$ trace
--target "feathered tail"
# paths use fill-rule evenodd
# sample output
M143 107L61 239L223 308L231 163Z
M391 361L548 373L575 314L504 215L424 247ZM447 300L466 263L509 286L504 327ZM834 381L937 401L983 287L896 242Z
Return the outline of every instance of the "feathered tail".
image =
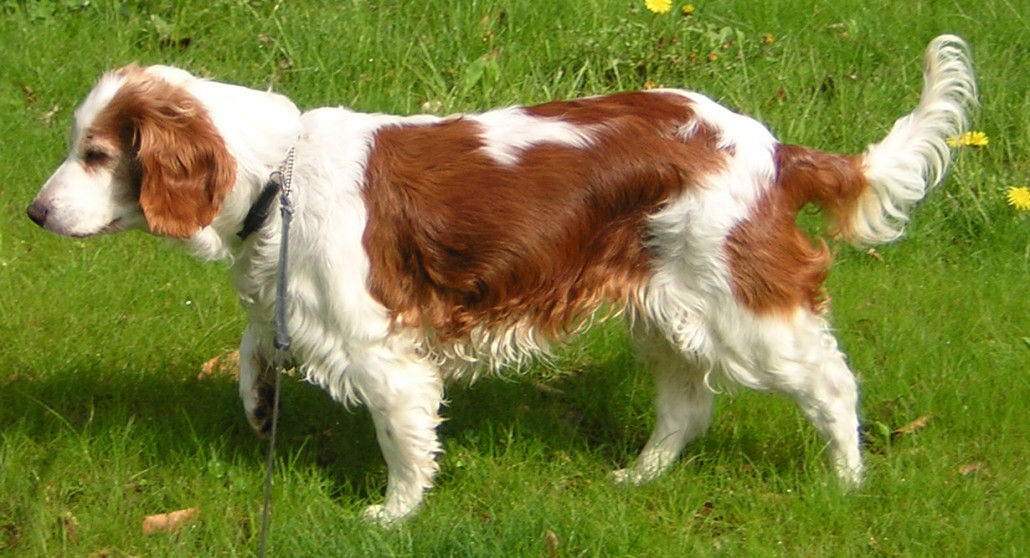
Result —
M901 235L911 207L924 198L927 192L941 182L952 158L946 139L964 132L967 122L966 107L976 103L977 89L966 43L960 38L952 35L943 35L934 39L927 47L924 58L924 87L919 104L912 113L896 121L891 131L884 140L869 147L859 160L867 187L849 209L849 214L843 217L839 234L854 244L862 245L877 244L892 241Z
M782 145L777 149L778 187L792 194L786 197L795 210L812 200L818 203L829 218L829 234L841 237L855 245L873 245L895 240L902 234L910 209L943 179L951 159L947 138L961 134L967 124L966 107L976 103L976 86L966 44L961 38L951 35L941 35L928 44L924 59L924 87L919 104L913 112L897 120L885 139L869 147L860 157L839 155L796 146Z

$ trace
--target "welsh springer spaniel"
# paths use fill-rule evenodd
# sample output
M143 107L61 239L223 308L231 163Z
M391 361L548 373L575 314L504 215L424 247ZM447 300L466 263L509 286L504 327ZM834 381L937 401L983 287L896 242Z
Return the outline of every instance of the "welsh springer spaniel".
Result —
M923 95L914 111L898 120L884 140L855 157L778 143L765 126L692 91L664 90L625 93L446 117L361 114L342 108L322 108L302 114L282 95L204 80L172 67L129 67L104 75L74 114L70 153L28 208L30 219L53 233L76 237L138 229L181 240L202 259L227 259L249 322L241 343L239 390L249 419L259 432L269 426L274 297L282 217L274 210L239 234L252 207L278 204L264 185L295 149L287 322L293 339L288 361L307 380L323 387L339 402L364 404L371 413L390 474L384 504L368 507L365 516L386 524L412 514L436 475L444 381L518 365L600 317L624 315L641 358L652 368L657 386L655 429L635 464L613 474L617 483L642 484L669 469L686 445L709 427L716 382L789 394L828 442L829 455L845 485L861 481L856 384L824 315L828 303L822 285L831 261L825 242L814 243L794 224L798 210L813 202L828 216L828 234L862 246L898 239L910 207L941 181L951 158L945 139L961 131L977 90L963 40L941 35L926 48Z

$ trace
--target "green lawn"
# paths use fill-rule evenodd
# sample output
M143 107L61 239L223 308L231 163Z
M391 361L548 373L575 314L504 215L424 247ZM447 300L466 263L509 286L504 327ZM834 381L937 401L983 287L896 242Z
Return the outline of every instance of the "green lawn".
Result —
M641 0L367 2L0 0L0 441L0 556L253 556L260 526L264 444L251 433L228 374L197 379L202 363L237 346L244 322L223 266L199 264L169 242L136 233L77 241L46 234L25 218L25 207L63 157L73 109L102 71L133 62L175 64L216 79L281 91L305 108L342 104L366 111L445 113L653 86L695 89L767 123L782 141L853 153L884 136L894 119L915 107L921 86L920 53L934 35L953 31L970 41L983 95L972 126L991 138L987 146L962 148L948 180L915 213L905 239L871 254L841 245L829 282L835 327L861 383L868 477L865 489L848 495L838 490L816 434L788 400L744 391L719 398L714 426L667 476L641 489L613 486L605 474L630 463L650 432L652 387L617 322L590 332L547 367L449 389L439 481L416 518L393 530L379 529L357 519L362 507L380 500L386 476L370 421L362 410L344 410L313 386L286 379L270 547L276 556L636 556L741 555L836 556L1016 556L1025 554L1030 528L1030 216L1005 205L1007 187L1030 185L1030 12L1018 1L697 0L693 15L649 13ZM174 534L143 535L145 516L199 506L199 519Z

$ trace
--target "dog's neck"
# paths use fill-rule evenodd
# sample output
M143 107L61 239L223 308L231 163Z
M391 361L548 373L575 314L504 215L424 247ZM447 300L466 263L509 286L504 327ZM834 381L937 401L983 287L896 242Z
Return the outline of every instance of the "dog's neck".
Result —
M215 82L198 80L186 85L190 92L202 101L235 161L236 180L232 191L226 198L218 215L210 225L196 232L186 243L195 256L207 260L231 260L245 242L238 237L247 215L261 196L270 175L282 167L292 146L297 142L301 130L300 112L290 100L278 94ZM269 226L273 219L269 218L264 226Z

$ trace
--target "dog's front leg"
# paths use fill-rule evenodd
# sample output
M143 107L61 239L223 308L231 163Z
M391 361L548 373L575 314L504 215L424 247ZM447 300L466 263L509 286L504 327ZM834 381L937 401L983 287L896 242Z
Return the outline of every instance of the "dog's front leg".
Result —
M375 425L378 440L388 468L388 482L384 504L369 506L363 513L365 518L385 525L389 525L413 513L422 501L424 492L432 487L433 480L439 468L436 458L441 449L436 430L441 421L439 411L443 398L443 385L437 369L424 361L384 352L373 360L363 374L362 393Z
M275 386L270 363L260 353L257 347L257 335L254 331L253 326L248 326L241 341L239 363L240 367L239 382L239 393L248 419L251 425L259 435L265 435L270 432Z

